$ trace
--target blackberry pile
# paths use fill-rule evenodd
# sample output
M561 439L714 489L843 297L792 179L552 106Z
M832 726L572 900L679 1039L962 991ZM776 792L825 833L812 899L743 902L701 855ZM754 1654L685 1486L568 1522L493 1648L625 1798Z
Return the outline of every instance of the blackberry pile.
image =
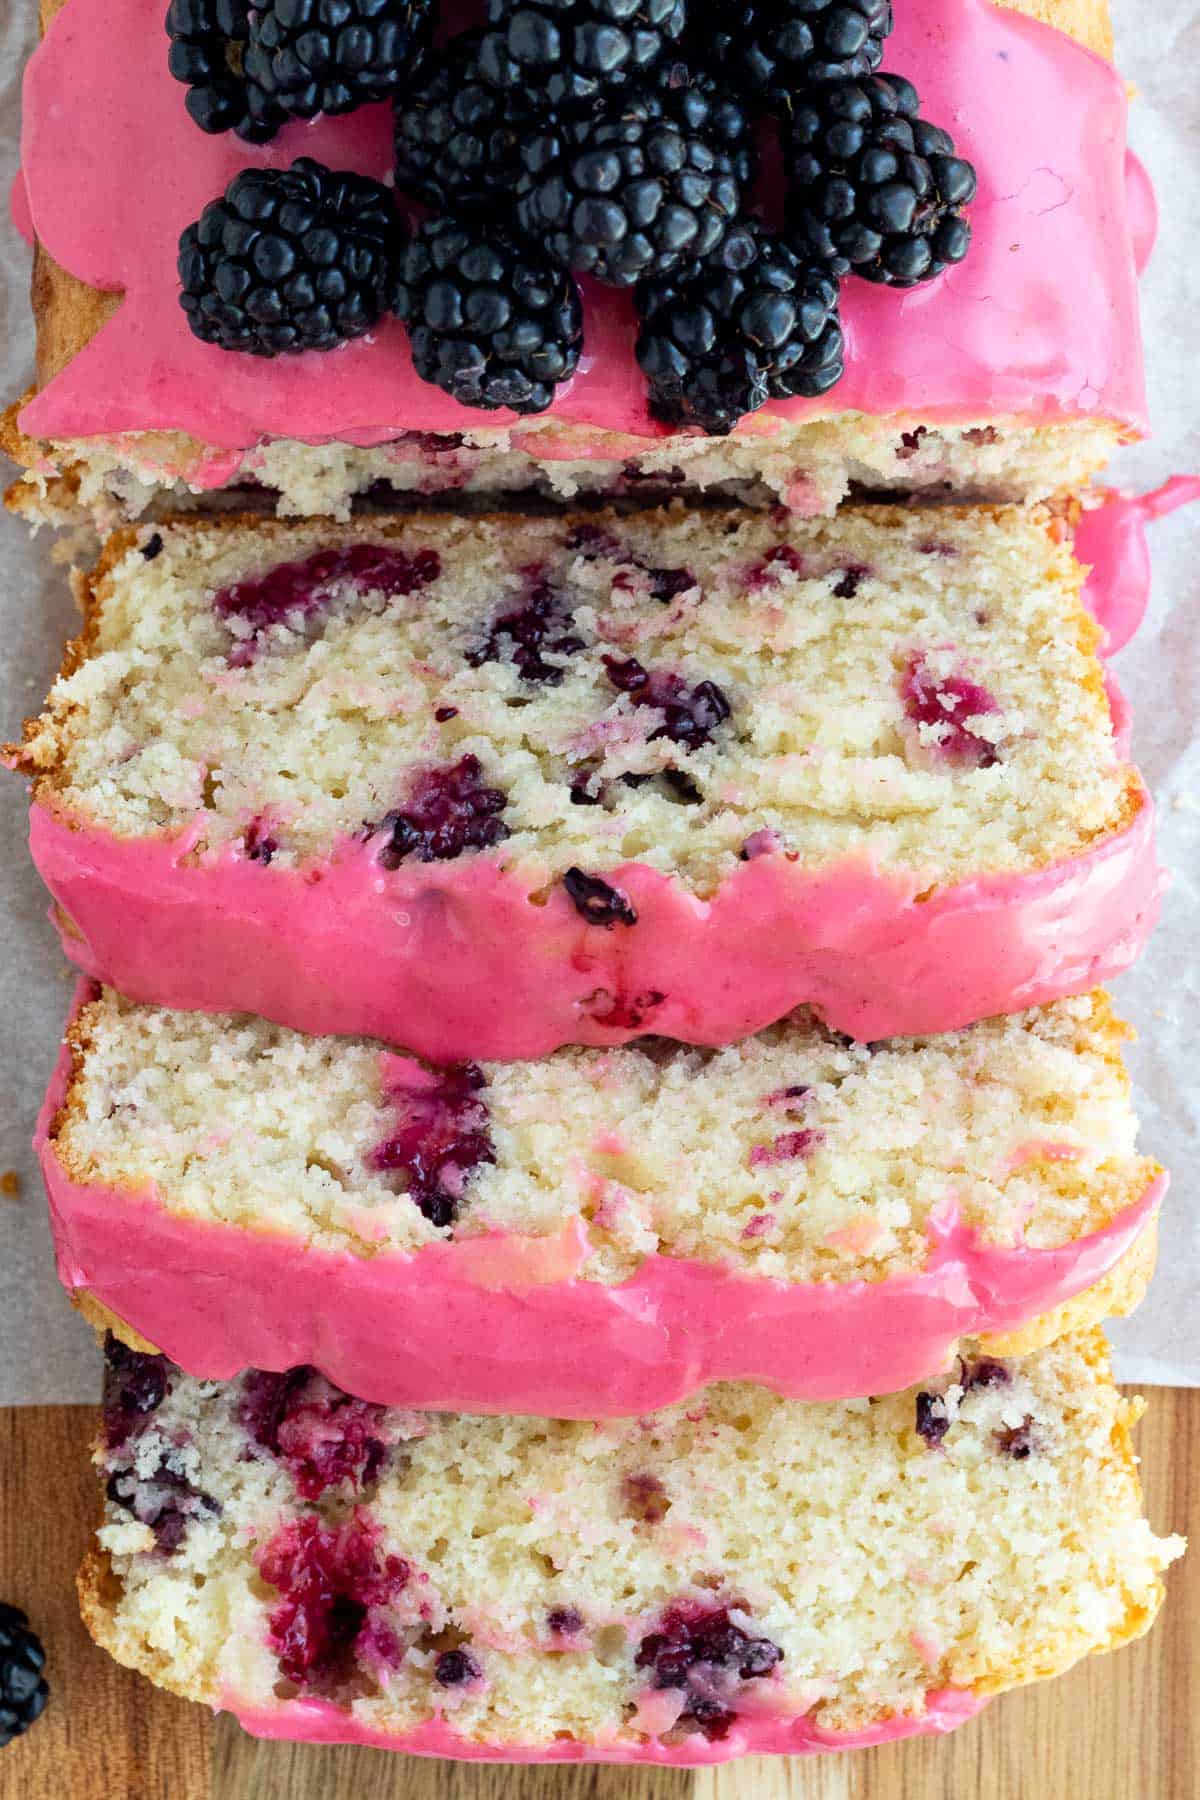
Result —
M410 239L382 185L301 161L290 171L246 170L181 239L182 303L196 334L224 347L265 355L331 347L369 331L389 305L406 325L417 373L468 407L540 413L580 365L584 316L575 276L632 290L637 352L655 416L673 425L721 435L770 400L825 395L844 372L838 284L853 275L902 289L935 278L967 254L976 174L943 129L923 118L913 84L881 69L893 0L733 0L716 10L692 0L486 0L486 24L431 50L437 0L170 0L171 72L188 85L187 108L200 126L263 141L283 122L391 98L397 192L435 210ZM775 124L787 190L782 217L768 223L757 200L758 144L764 119ZM302 169L312 191L302 196L283 186Z

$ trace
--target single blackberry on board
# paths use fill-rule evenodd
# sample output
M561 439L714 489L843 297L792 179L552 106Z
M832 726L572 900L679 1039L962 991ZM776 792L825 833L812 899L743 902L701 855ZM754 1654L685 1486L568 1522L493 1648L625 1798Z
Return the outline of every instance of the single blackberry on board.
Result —
M507 208L520 166L519 137L532 129L527 97L517 90L502 92L481 79L478 61L480 32L466 33L426 59L414 81L407 83L395 98L395 164L397 188L440 210L463 210L502 203Z
M166 29L170 42L168 65L171 75L189 89L184 103L191 118L205 132L218 133L230 130L249 142L265 142L273 136L285 117L257 84L245 77L243 59L250 33L250 0L171 0L166 15Z
M582 306L573 278L531 246L517 244L503 229L468 219L436 218L421 226L400 255L392 305L408 329L416 372L466 406L489 409L508 408L520 413L541 412L552 403L556 385L570 377L577 366L582 342Z
M5 1747L29 1728L44 1710L49 1694L48 1685L42 1673L45 1662L45 1652L40 1640L30 1628L27 1616L21 1609L0 1601L0 1748Z
M738 223L712 255L666 277L640 283L634 294L639 321L636 355L650 388L652 414L664 422L697 426L712 435L726 435L744 415L760 408L768 399L821 395L834 385L843 372L843 339L839 320L837 281L819 265L798 255L757 219Z
M891 0L739 0L715 10L693 13L689 38L699 59L721 74L749 99L783 102L813 85L864 77L873 74L881 64L884 42L893 27Z
M419 64L429 44L433 26L433 0L255 0L250 14L250 33L242 64L246 75L286 116L309 119L320 113L342 114L366 103L390 99Z
M905 288L935 277L967 255L971 228L962 211L976 193L976 173L970 162L956 155L950 134L920 117L918 92L904 77L882 74L864 81L811 90L792 110L781 127L788 186L788 220L795 248L820 260L836 276L850 271L874 281Z
M742 195L732 156L674 115L674 104L658 93L616 94L593 110L560 117L521 145L523 170L517 185L517 219L521 232L556 259L609 285L630 286L643 277L668 273L683 262L714 251L738 214Z
M682 34L686 15L685 0L488 0L489 27L484 34L479 65L485 79L502 92L523 92L539 105L563 106L591 100L620 86L639 82Z
M379 183L353 172L334 171L303 157L286 170L245 169L180 237L178 266L182 289L180 301L195 335L222 348L268 357L307 350L328 350L371 329L386 309L402 232L390 192Z

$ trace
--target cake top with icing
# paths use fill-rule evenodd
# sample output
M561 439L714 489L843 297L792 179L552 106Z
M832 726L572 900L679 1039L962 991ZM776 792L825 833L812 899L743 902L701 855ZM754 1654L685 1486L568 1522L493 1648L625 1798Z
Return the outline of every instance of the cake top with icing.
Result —
M179 429L207 444L240 449L269 435L370 445L404 430L471 431L512 423L510 414L471 411L416 378L398 320L333 353L261 362L194 341L177 305L175 259L179 233L243 166L286 167L299 153L383 179L391 169L390 115L386 105L286 126L264 147L200 133L185 112L183 89L170 77L157 0L69 0L32 60L26 79L23 155L29 211L39 241L55 261L89 286L126 295L115 316L23 412L22 429L47 438ZM1139 429L1144 413L1133 247L1125 197L1124 88L1109 65L1058 31L975 0L905 0L884 62L916 80L928 114L946 125L980 174L970 257L925 288L898 295L852 279L843 288L847 375L823 400L774 402L739 429L770 432L773 421L853 411L955 421L1002 414L1049 422L1080 415L1110 417ZM585 283L585 352L578 371L543 419L521 425L550 439L554 425L658 438L635 361L629 296Z

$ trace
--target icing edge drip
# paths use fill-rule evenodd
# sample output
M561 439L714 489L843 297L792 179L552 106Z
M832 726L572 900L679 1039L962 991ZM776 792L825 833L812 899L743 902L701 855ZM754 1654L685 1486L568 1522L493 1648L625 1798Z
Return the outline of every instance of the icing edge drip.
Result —
M1142 621L1150 595L1151 567L1146 525L1200 499L1200 476L1177 475L1142 496L1119 488L1097 488L1100 503L1083 511L1075 528L1074 547L1077 559L1090 569L1083 588L1083 601L1105 632L1102 654L1110 656L1128 644Z

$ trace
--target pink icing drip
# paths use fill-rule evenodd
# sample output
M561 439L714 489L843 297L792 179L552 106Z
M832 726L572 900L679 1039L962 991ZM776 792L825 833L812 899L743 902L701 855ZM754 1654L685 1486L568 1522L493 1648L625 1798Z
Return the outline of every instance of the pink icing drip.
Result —
M1157 201L1153 184L1149 173L1140 159L1132 150L1127 150L1125 160L1126 206L1136 271L1140 276L1149 265L1157 239L1159 220Z
M70 1054L64 1050L46 1096L36 1139L52 1215L60 1279L69 1290L86 1289L193 1375L228 1380L246 1366L275 1370L312 1362L333 1382L362 1399L394 1405L591 1418L640 1414L685 1398L712 1380L751 1380L798 1399L830 1399L898 1390L943 1371L959 1337L1011 1330L1096 1283L1119 1261L1157 1210L1167 1183L1162 1176L1100 1231L1056 1249L991 1247L962 1225L951 1210L929 1222L930 1253L922 1271L881 1281L794 1283L758 1278L694 1259L650 1256L633 1278L614 1286L578 1279L563 1244L586 1245L581 1220L570 1220L549 1240L498 1233L369 1257L308 1247L292 1236L174 1217L155 1192L75 1183L62 1167L49 1134L70 1074Z
M1105 632L1104 655L1114 654L1128 642L1141 623L1150 594L1151 566L1145 528L1148 523L1200 498L1200 476L1174 476L1153 491L1140 496L1123 489L1098 489L1102 503L1083 512L1074 532L1074 551L1080 562L1091 567L1083 591L1083 599Z
M126 292L118 314L22 412L22 429L43 437L180 428L211 446L248 448L267 435L371 445L405 430L459 430L503 424L508 416L466 410L416 377L397 321L331 355L266 361L228 355L193 338L174 299L177 236L242 165L286 165L300 152L381 177L391 166L388 108L286 127L273 145L257 148L197 131L167 70L159 0L71 0L52 25L26 72L22 154L37 237L60 264L97 288ZM899 295L857 280L845 284L847 374L829 401L777 402L774 416L798 420L834 409L962 421L1002 413L1044 420L1103 414L1141 428L1145 412L1132 247L1126 214L1125 91L1112 67L1061 33L978 0L905 0L889 48L892 63L916 80L929 115L950 128L980 171L971 256L928 288ZM580 373L561 393L552 415L563 424L657 438L635 362L629 295L593 288L586 294L587 350ZM747 431L771 428L761 416Z
M248 862L231 846L209 860L187 861L199 825L174 836L122 839L35 803L31 813L31 849L41 876L75 928L62 932L65 951L86 972L137 998L176 1008L255 1012L309 1033L378 1036L438 1062L533 1057L566 1043L614 1044L648 1030L694 1044L718 1044L751 1034L807 1001L835 1028L864 1039L956 1029L982 1017L1086 990L1130 965L1155 922L1162 883L1153 848L1152 808L1146 795L1131 822L1074 859L1023 873L986 875L938 890L918 873L879 869L863 858L813 870L778 854L740 863L707 901L643 864L602 871L634 904L637 925L612 931L585 924L558 883L544 905L540 870L504 872L490 854L381 871L367 844L346 841L329 860L297 869Z
M674 1745L651 1738L641 1744L590 1742L568 1739L541 1746L483 1744L464 1737L440 1718L407 1732L391 1734L368 1725L327 1702L306 1699L282 1702L268 1711L247 1707L232 1692L223 1698L222 1708L235 1714L244 1729L257 1737L323 1743L354 1743L421 1756L494 1763L605 1763L689 1767L711 1766L749 1755L775 1754L796 1755L869 1747L922 1734L945 1734L977 1715L987 1699L964 1689L949 1688L927 1692L923 1715L886 1718L859 1732L839 1733L824 1730L807 1716L737 1718L725 1739L710 1741L697 1733Z
M10 213L14 227L25 242L32 247L36 241L26 184L22 172L19 168L13 178L10 190Z

